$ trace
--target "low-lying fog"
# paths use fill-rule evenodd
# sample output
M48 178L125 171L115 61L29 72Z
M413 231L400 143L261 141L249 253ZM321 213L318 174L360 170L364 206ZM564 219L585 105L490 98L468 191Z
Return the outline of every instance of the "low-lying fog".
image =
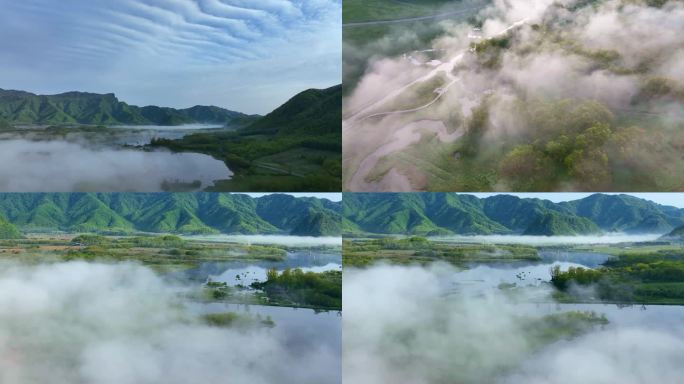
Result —
M149 269L133 264L114 265L78 262L32 266L0 263L0 382L10 384L42 383L77 384L238 383L262 384L285 383L341 383L339 351L316 338L309 340L306 348L292 349L287 329L277 324L274 328L258 328L250 330L211 327L200 322L195 314L185 307L177 294L182 288L167 283Z
M113 192L124 191L152 192L167 189L174 189L173 184L200 182L192 186L187 185L182 188L198 190L213 185L213 181L229 179L234 175L223 162L206 155L191 153L173 153L166 151L146 151L127 149L92 148L80 143L53 140L49 141L33 141L21 139L0 141L0 190L11 192L32 192L49 191L58 192L109 191Z
M112 125L107 128L120 129L149 130L164 131L188 131L210 129L219 129L224 128L223 126L214 124L184 124L182 125L167 126L153 125Z
M153 139L180 139L189 134L231 129L219 125L201 124L187 124L174 126L140 125L120 125L104 127L86 126L61 127L41 126L17 126L11 130L0 132L0 140L22 139L47 141L54 140L62 140L70 142L83 143L89 146L107 147L112 148L122 145L139 146L150 144Z
M536 384L613 383L645 384L650 383L679 383L684 375L684 312L681 307L652 307L624 309L632 321L621 322L622 310L612 305L610 311L604 311L605 305L585 305L580 309L592 309L599 313L605 312L610 324L599 326L579 337L557 341L549 345L539 342L539 335L554 330L552 325L538 322L545 315L579 308L574 306L525 304L528 299L544 296L551 304L550 289L540 286L505 293L497 288L483 291L458 290L445 294L444 282L460 272L444 263L429 266L377 266L363 270L345 268L343 290L345 311L343 322L343 375L345 382L359 384L393 383L404 384L457 383L532 383Z
M223 126L203 124L185 124L187 125L169 126L157 126L153 125L133 126L126 125L112 126L109 127L108 135L113 135L113 142L117 144L121 144L139 146L150 144L153 139L166 139L175 140L180 139L189 134L201 132L213 131L225 129ZM90 135L91 138L98 139L92 135Z
M341 246L342 242L342 238L338 236L334 237L293 236L285 235L235 235L217 234L215 235L205 235L183 236L188 239L215 242L227 242L247 244L271 244L291 246L316 246L320 245Z
M459 235L447 236L437 236L429 238L436 241L443 241L465 243L508 244L550 245L595 244L614 244L628 242L641 242L657 240L663 234L635 234L613 233L608 233L603 235L581 236L535 236L513 235L488 235L466 236Z

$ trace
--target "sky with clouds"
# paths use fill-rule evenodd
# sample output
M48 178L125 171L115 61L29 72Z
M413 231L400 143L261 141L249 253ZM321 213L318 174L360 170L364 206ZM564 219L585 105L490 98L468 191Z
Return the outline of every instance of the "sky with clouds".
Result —
M156 105L182 108L198 105L215 105L247 113L268 113L295 94L309 88L323 88L341 83L341 0L20 0L0 0L0 89L18 89L43 94L51 94L74 90L101 93L115 93L121 100L134 105Z

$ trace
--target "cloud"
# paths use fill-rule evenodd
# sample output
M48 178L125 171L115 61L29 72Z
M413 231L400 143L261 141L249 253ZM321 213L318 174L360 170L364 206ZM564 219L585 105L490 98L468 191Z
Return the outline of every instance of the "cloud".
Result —
M614 244L626 242L633 242L652 241L657 239L663 234L654 234L636 235L617 233L608 233L608 234L597 236L533 236L511 235L494 235L472 236L457 236L435 237L435 239L458 242L464 241L469 242L479 242L493 244L519 244L542 245L557 245L580 244Z
M78 143L55 140L47 141L13 140L0 140L0 163L13 165L0 167L0 190L11 192L32 192L51 191L55 192L90 191L161 191L164 181L171 183L178 182L191 183L198 179L204 188L212 185L215 180L229 179L233 174L224 163L207 155L188 153L172 153L165 151L154 151L150 152L137 150L93 148Z
M473 270L459 279L457 270L445 264L427 266L376 266L362 270L346 268L344 272L343 375L345 381L362 384L381 383L429 384L451 382L468 383L543 383L553 384L588 383L592 384L615 383L644 384L657 382L673 384L679 382L684 370L680 362L684 349L684 330L675 315L668 319L655 313L656 318L644 316L649 312L635 309L645 321L629 324L621 319L631 315L616 310L608 317L611 323L604 327L588 327L579 332L578 337L548 338L563 331L564 325L544 320L543 316L556 312L554 304L543 305L528 304L531 300L551 303L550 289L541 286L505 291L492 287L482 291L477 271ZM491 269L483 267L480 272L489 276ZM600 312L603 307L595 306Z
M679 382L684 372L680 359L684 354L684 339L679 335L675 335L645 327L639 328L629 327L623 329L606 331L584 337L572 342L562 342L527 362L519 371L502 380L501 383L558 384L584 383L591 384L611 383L642 384L655 382L673 384Z
M684 80L681 62L684 37L676 27L684 23L683 2L671 1L658 8L639 2L609 0L590 5L585 2L548 0L520 1L497 0L479 12L483 37L501 37L504 31L516 31L498 42L506 45L506 49L486 49L475 54L468 49L472 27L464 23L444 22L430 27L441 30L428 33L399 29L366 46L354 47L350 41L345 46L345 73L353 81L360 62L366 71L344 101L345 188L357 190L382 190L387 185L404 185L410 190L462 188L485 189L484 184L464 185L478 176L453 177L443 164L452 164L467 152L474 168L487 163L487 172L498 173L496 182L487 182L496 190L608 190L612 184L634 185L647 190L675 190L681 188L681 179L671 179L684 165L678 155L684 107L681 97ZM554 165L543 169L554 175L568 173L573 180L545 178L531 188L521 180L502 180L515 170L500 170L502 157L495 153L507 154L517 145L536 143L535 156L550 141L564 134L577 135L558 124L536 122L553 109L563 109L560 101L568 99L598 114L609 109L610 138L593 151L563 163L567 156L550 161L540 158L541 163ZM389 154L393 159L373 160L379 150L410 124L418 126L412 131L424 141L420 150L435 154L415 163L416 147L410 148L406 156L397 156L398 149ZM465 147L444 145L428 127L439 119L452 131L469 129L477 110L486 112L480 125L484 132ZM394 53L388 57L370 56L366 49ZM429 55L417 53L414 49L434 49ZM659 134L646 134L632 125ZM574 112L573 119L589 115ZM434 166L429 173L422 168ZM443 81L434 83L441 76Z
M242 330L210 327L202 324L182 306L176 294L185 288L169 285L147 268L129 264L114 265L71 262L36 266L0 265L0 381L7 384L41 383L70 384L137 384L215 382L266 384L279 383L339 383L339 357L335 351L318 341L313 341L305 348L294 351L278 324L272 329Z
M66 0L59 4L46 0L30 0L23 2L0 0L4 12L0 16L0 33L5 37L0 43L0 47L5 53L0 60L0 87L48 93L78 90L104 93L113 92L130 104L187 107L199 104L216 105L249 113L269 112L299 91L313 87L326 87L340 82L341 30L341 0L292 1L188 0L136 0L106 1Z
M300 236L278 235L198 235L191 238L207 241L230 242L253 244L276 244L288 246L317 246L321 245L332 246L342 246L342 237L320 237Z

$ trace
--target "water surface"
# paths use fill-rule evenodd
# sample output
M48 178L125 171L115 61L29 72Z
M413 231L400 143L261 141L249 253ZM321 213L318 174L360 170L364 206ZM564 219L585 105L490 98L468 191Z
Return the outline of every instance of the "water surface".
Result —
M81 192L92 191L123 192L127 191L150 192L169 190L201 190L213 185L215 181L230 179L233 173L224 163L208 155L193 153L173 153L165 150L151 151L143 151L135 149L117 149L95 148L79 143L63 141L38 141L22 139L0 140L0 190L8 192Z

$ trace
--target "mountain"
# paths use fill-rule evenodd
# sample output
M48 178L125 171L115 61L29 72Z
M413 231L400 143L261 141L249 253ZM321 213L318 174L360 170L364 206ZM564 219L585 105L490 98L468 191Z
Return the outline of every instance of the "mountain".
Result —
M25 231L54 231L127 233L138 231L161 233L199 234L204 233L248 234L293 234L311 236L333 236L340 235L341 203L318 198L296 198L290 195L273 194L255 198L242 194L212 193L6 193L0 193L0 214L14 225Z
M245 129L274 132L280 135L295 135L340 134L342 86L338 85L325 89L308 89L296 95L275 110L250 125Z
M39 95L22 91L0 89L0 119L15 124L75 124L108 125L126 124L137 125L145 124L154 125L177 125L195 123L206 123L239 126L244 126L256 120L260 116L248 115L213 106L197 106L185 109L177 109L153 106L140 107L129 105L118 100L114 93L100 94L81 92L70 92L54 95Z
M342 159L341 120L342 97L340 84L326 89L308 89L296 95L267 115L244 127L237 129L194 133L176 140L160 139L152 141L149 147L162 147L178 152L197 152L206 154L225 162L237 175L230 180L217 183L216 189L235 191L294 191L337 192L341 190Z
M586 235L600 233L601 231L597 225L588 219L581 217L565 215L555 212L548 212L540 215L532 221L532 223L524 230L523 235L550 236L565 236Z
M616 195L595 194L583 199L559 204L579 216L587 218L593 221L606 231L633 233L664 233L681 224L684 219L684 211L678 208L660 205L650 201L624 194Z
M662 237L662 239L669 239L684 240L684 225L681 225Z
M533 198L522 198L504 194L481 198L472 195L452 193L420 193L408 194L386 193L376 194L356 193L344 195L342 228L344 233L351 234L373 233L382 234L410 234L427 235L450 234L497 234L554 235L582 235L606 232L649 233L665 233L684 223L684 209L661 205L628 195L611 195L595 194L579 200L559 203Z

